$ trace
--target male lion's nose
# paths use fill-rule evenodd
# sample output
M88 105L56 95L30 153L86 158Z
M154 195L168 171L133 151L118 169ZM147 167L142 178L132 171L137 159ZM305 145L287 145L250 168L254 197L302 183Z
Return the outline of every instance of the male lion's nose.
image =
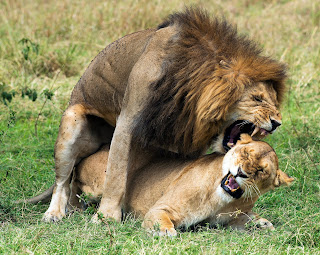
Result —
M271 120L272 128L271 132L272 131L274 131L277 127L281 125L281 123L276 121L277 120Z

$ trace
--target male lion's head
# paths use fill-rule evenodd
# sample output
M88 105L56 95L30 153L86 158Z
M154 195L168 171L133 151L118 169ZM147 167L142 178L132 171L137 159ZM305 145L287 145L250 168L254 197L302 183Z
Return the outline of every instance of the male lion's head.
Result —
M184 155L191 156L196 156L204 152L211 144L214 151L225 153L236 143L242 132L252 135L255 139L259 139L275 131L277 127L281 125L281 116L279 112L279 108L285 89L286 67L274 59L261 55L261 49L251 40L237 33L236 29L224 20L216 18L210 19L207 13L198 9L186 9L185 12L173 14L158 29L165 29L171 25L177 32L167 44L166 56L161 64L163 74L150 85L150 95L146 100L145 107L136 121L132 136L143 145L155 144L170 150L175 150Z
M251 135L254 140L259 140L272 133L282 124L282 119L279 110L279 103L277 99L277 94L272 85L266 82L259 82L253 87L248 88L232 106L229 112L226 116L226 120L222 126L220 134L214 141L212 145L214 151L226 152L235 145L240 138L241 134L245 133Z

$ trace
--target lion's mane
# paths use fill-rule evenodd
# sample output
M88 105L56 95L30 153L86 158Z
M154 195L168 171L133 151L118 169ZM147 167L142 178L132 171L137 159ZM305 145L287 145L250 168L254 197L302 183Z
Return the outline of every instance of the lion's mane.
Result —
M286 66L266 56L261 56L261 50L253 41L242 35L238 34L236 29L223 19L215 18L211 19L205 11L197 8L188 8L183 12L170 15L157 29L161 29L170 26L175 26L177 30L176 35L172 37L167 46L166 53L166 58L162 65L162 77L150 85L150 95L142 111L133 126L133 138L144 146L154 143L167 148L176 148L180 154L187 156L198 155L208 146L214 137L218 135L228 113L233 104L245 93L247 88L261 81L271 83L277 93L278 102L282 101L285 88L284 81L286 77Z

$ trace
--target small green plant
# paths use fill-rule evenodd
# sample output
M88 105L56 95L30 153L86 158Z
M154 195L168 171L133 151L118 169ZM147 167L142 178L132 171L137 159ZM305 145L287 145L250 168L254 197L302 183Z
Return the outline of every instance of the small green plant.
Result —
M41 93L44 95L46 99L51 100L54 95L54 93L48 89L46 89Z
M9 116L8 118L7 127L10 128L14 126L16 122L16 112L12 110L10 110Z
M16 122L16 112L9 108L9 115L7 121L7 126L5 130L1 130L0 128L0 144L1 144L9 129L15 126Z
M16 94L15 90L10 90L12 91L3 91L1 94L2 100L5 105L9 105L7 104L10 103L15 95Z
M9 102L10 103L12 100L14 96L15 98L16 92L15 90L9 90L8 86L5 83L1 82L0 83L0 90L2 102L7 106Z
M81 195L77 195L78 199L79 197L79 202L80 202L84 203L87 207L85 211L86 214L92 215L97 212L97 206L96 204L91 202L92 198L91 200L92 195L90 194L82 193Z
M21 97L24 98L26 96L31 100L34 102L37 99L38 95L37 91L35 89L31 89L27 87L26 87L22 89L21 93Z
M35 122L35 136L38 136L37 128L40 115L41 115L45 105L49 99L50 100L51 100L54 94L52 91L53 87L54 84L57 78L60 73L59 71L55 77L55 78L52 83L50 89L46 89L41 93L45 96L45 100L38 114L37 118Z
M30 55L32 52L36 54L37 55L39 55L39 44L32 42L30 39L26 38L22 38L18 43L22 45L23 47L21 51L21 52L23 56L26 61L30 61L31 63L31 59Z
M0 82L0 92L2 101L4 105L8 106L9 102L10 104L11 102L17 93L17 91L13 89L9 89L11 88L6 84L2 82ZM38 96L38 92L34 89L32 89L28 87L24 87L21 91L21 97L23 98L26 96L33 102L37 100ZM53 96L54 95L53 92L47 89L45 89L42 93L45 97L46 98L50 100Z

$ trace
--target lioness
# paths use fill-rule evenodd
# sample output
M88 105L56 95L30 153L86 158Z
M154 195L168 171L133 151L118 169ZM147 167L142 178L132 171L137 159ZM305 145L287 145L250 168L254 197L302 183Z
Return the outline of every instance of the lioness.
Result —
M104 142L112 137L108 163L105 168L107 176L99 211L106 216L121 220L121 207L125 199L128 175L134 174L135 170L148 163L152 156L150 151L144 154L143 149L153 147L177 153L181 156L198 158L211 144L214 151L224 153L234 145L242 133L250 134L257 140L275 131L281 124L279 105L283 97L286 73L285 66L270 58L261 55L261 51L256 44L244 36L238 35L236 29L223 20L209 18L208 14L201 10L192 8L172 15L155 29L144 30L124 37L106 47L91 63L73 90L68 107L62 117L55 148L55 161L56 183L50 205L44 216L45 221L55 221L64 217L69 193L69 182L73 167L82 159L96 152ZM143 155L145 160L136 160Z
M132 212L137 216L144 217L142 226L156 234L172 236L176 235L176 228L192 225L203 221L208 222L212 225L219 224L238 229L244 229L247 222L252 221L262 228L274 229L272 223L260 217L251 211L259 196L269 190L284 184L289 185L294 179L278 169L278 159L274 151L267 143L259 141L253 141L249 135L242 134L240 141L225 155L219 154L207 155L195 160L186 160L174 158L155 158L153 162L144 167L133 177L129 183L125 204L125 212ZM71 206L81 208L78 196L83 192L88 193L92 199L99 199L103 193L103 187L106 175L104 166L107 162L109 151L108 145L97 152L85 159L75 168L69 202ZM45 200L52 194L52 190L44 196L33 199L29 201L34 203Z

